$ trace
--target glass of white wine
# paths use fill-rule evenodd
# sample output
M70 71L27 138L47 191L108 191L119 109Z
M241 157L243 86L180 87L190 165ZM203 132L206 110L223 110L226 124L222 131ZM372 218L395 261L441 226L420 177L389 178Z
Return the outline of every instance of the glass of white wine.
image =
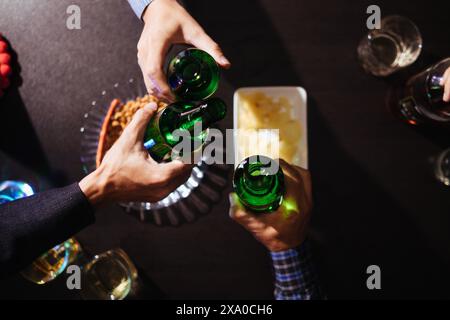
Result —
M42 255L21 272L22 276L32 282L39 284L44 284L53 280L61 274L66 268L69 265L77 259L81 252L81 246L77 240L72 238L54 247Z
M95 256L94 258L83 266L81 282L81 295L84 300L122 300L128 296L134 289L138 276L137 270L133 263L126 253L121 249L114 249Z
M415 62L420 54L422 47L422 38L419 30L415 24L410 20L401 16L394 15L388 16L382 19L380 29L371 30L361 41L357 50L359 60L362 66L367 72L377 76L387 76Z

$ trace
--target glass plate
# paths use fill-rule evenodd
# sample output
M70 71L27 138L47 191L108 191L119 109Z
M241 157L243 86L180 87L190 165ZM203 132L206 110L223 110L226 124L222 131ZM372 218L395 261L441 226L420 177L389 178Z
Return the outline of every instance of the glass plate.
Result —
M139 202L119 203L128 212L136 216L142 221L153 223L157 225L178 225L196 220L196 218L209 212L212 205L220 200L221 192L227 183L228 167L224 165L207 165L203 159L193 168L190 178L165 198L155 203L147 202ZM90 102L89 110L84 115L83 127L80 128L81 136L81 160L84 172L88 174L96 169L96 156L101 128L106 115L113 99L118 98L124 103L146 94L145 84L139 78L130 78L122 83L115 83L110 89L102 91L99 97Z

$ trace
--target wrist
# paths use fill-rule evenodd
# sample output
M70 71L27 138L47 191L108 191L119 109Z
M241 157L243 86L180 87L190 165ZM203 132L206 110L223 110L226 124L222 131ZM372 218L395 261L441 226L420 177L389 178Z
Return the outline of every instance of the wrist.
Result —
M92 205L97 206L104 202L106 202L108 198L107 194L107 190L106 186L107 184L101 173L104 170L100 167L88 175L79 182L79 186L81 190Z
M148 5L147 6L144 10L141 16L142 21L146 24L148 22L149 10L150 12L149 8L152 4L155 1L151 1L153 2Z
M290 243L278 241L270 242L266 244L266 248L271 252L280 252L298 248L299 247L303 246L303 245L305 241L305 236L303 236L293 241L288 242Z
M284 250L274 251L270 251L270 254L273 259L276 259L277 257L286 256L306 257L309 253L309 245L307 240L305 239L302 243L294 247L285 248Z

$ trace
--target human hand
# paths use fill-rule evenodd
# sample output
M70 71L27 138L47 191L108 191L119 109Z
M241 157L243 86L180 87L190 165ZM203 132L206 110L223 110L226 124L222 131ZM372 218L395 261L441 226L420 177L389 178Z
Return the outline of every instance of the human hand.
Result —
M443 76L440 84L442 85L440 86L444 86L444 91L443 100L446 102L450 102L450 68L448 68L445 72Z
M286 190L283 201L278 210L272 213L256 215L246 211L239 201L239 199L235 193L230 193L230 217L243 226L247 230L270 251L282 251L300 246L304 241L309 223L312 207L312 192L310 172L290 164L280 159L280 164L283 170L285 186Z
M202 28L176 0L154 0L147 8L143 16L145 25L138 44L138 60L148 92L164 100L173 101L174 98L167 83L163 68L165 57L169 49L172 44L186 43L194 46L209 53L222 68L230 68L230 63L225 57L220 48L205 32Z
M143 146L144 133L148 123L158 107L155 103L151 103L142 109L138 110L120 137L106 154L100 166L93 172L84 178L79 184L80 188L90 201L94 205L106 202L129 201L146 201L155 202L164 198L188 179L193 166L184 164L180 161L175 161L160 164L155 162Z

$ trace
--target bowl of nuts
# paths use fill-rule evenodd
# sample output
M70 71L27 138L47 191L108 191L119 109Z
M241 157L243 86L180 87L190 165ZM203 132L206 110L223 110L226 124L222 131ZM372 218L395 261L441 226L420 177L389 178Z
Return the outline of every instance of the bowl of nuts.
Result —
M98 167L106 153L120 136L125 128L131 120L135 112L150 102L156 102L159 108L163 108L167 105L148 93L141 78L130 78L122 83L115 83L110 89L102 91L98 97L90 102L89 109L83 116L83 125L80 129L81 136L81 160L84 172L89 174ZM157 202L139 202L119 203L125 210L143 221L162 226L169 225L175 226L194 221L200 216L207 214L214 203L218 202L221 197L220 190L224 189L227 182L228 167L224 165L207 165L203 158L193 169L190 178L165 198Z

